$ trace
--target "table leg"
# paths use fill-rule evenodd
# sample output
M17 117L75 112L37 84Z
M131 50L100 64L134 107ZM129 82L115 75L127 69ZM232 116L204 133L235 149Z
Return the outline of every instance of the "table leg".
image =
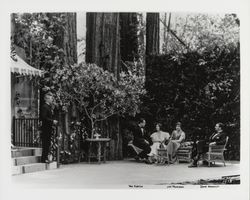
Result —
M104 141L104 147L102 148L104 148L103 152L104 151L103 155L104 159L103 157L104 161L105 164L106 160L106 143Z
M92 142L89 143L88 156L88 163L90 163L91 149L92 144L91 146Z
M100 165L101 159L101 142L97 142L98 148L98 162Z

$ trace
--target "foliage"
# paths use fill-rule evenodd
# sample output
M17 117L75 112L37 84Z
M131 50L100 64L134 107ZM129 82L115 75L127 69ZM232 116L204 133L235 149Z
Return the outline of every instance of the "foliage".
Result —
M169 131L177 121L182 121L187 133L198 134L199 137L208 137L213 131L215 123L222 122L227 125L227 131L230 137L229 146L229 156L234 159L239 159L239 153L240 101L240 76L239 51L237 49L229 53L225 51L215 58L212 53L201 55L195 52L181 55L181 59L177 60L171 55L166 55L149 57L149 63L146 82L146 87L148 95L144 102L144 111L150 120L162 122ZM197 132L197 130L202 130Z
M67 63L65 63L64 58L65 55L63 49L58 47L60 46L58 41L64 32L65 16L64 14L60 14L56 15L45 13L18 13L18 14L12 14L15 25L15 29L12 36L14 42L17 46L21 47L25 50L27 57L27 62L31 65L44 71L44 78L40 82L40 88L44 91L50 91L54 92L61 83L58 79L55 78L56 74L56 70L59 68L63 68Z
M235 14L213 14L215 15L207 14L189 14L171 13L168 19L168 21L170 17L170 26L168 27L168 23L164 19L160 19L164 27L172 30L174 34L173 34L169 31L165 31L165 41L163 41L163 53L179 54L196 51L201 54L208 52L210 52L215 49L219 49L222 51L225 49L232 49L237 47L239 42L239 20ZM182 40L185 45L181 44L178 40L174 35L176 34L178 38Z
M86 149L85 152L83 150L85 145L83 145L84 139L88 138L87 137L86 126L85 128L84 123L77 121L72 121L70 124L70 133L69 135L65 135L67 136L68 146L67 150L62 150L60 153L60 162L64 164L70 163L77 162L81 161L81 159L86 158ZM62 143L62 136L60 139L60 143Z
M143 85L144 78L135 74L131 69L126 72L121 72L119 82L112 73L106 71L94 64L80 63L82 64L71 66L66 66L62 69L57 69L55 78L60 79L61 83L61 86L56 93L60 100L59 104L65 105L69 105L74 103L77 107L79 112L86 116L90 120L92 132L91 135L92 138L96 128L97 122L104 120L114 115L119 114L121 115L127 113L133 115L139 112L139 106L141 102L140 98L145 92Z

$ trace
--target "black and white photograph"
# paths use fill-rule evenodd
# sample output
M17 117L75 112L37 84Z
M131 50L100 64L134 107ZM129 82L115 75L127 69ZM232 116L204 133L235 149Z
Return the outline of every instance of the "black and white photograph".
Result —
M84 7L73 10L58 9L52 10L10 10L8 19L9 35L9 49L4 50L9 52L7 69L9 76L9 94L8 98L9 108L6 135L8 141L9 177L11 188L29 190L38 189L42 190L61 189L65 191L73 189L98 189L130 191L136 190L155 189L168 192L168 198L172 198L180 192L202 191L217 192L223 190L235 191L245 190L240 199L246 198L246 177L249 166L249 151L245 152L248 136L243 120L248 119L242 112L249 112L249 106L242 103L246 98L242 77L247 77L243 72L242 47L242 37L242 24L245 20L239 12L225 11L217 12L169 9L165 5L161 10L143 9L114 10L86 9ZM195 192L187 194L192 198ZM222 195L214 198L223 199Z

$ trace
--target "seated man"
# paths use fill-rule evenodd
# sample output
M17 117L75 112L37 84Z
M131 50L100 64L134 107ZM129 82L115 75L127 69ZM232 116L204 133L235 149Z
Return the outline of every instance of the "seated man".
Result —
M149 154L151 150L148 138L144 129L146 123L145 119L141 118L138 122L138 125L134 128L133 133L134 136L133 145L141 149L142 150L138 155L139 157L143 159L147 159L148 157L147 153L148 154Z
M216 132L212 134L209 138L209 140L200 140L195 143L194 144L194 149L196 149L196 151L193 151L192 160L193 158L193 163L189 166L187 167L197 167L197 163L202 155L209 151L209 145L224 145L226 141L226 135L224 131L223 132L224 125L221 123L217 123L215 127L215 130Z

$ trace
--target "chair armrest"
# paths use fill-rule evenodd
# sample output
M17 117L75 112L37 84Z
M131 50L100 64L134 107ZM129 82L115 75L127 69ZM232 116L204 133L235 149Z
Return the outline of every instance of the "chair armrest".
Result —
M210 146L209 147L209 152L223 152L225 150L225 146L223 145L212 145Z
M224 145L210 145L209 147L213 149L224 149L225 148Z

